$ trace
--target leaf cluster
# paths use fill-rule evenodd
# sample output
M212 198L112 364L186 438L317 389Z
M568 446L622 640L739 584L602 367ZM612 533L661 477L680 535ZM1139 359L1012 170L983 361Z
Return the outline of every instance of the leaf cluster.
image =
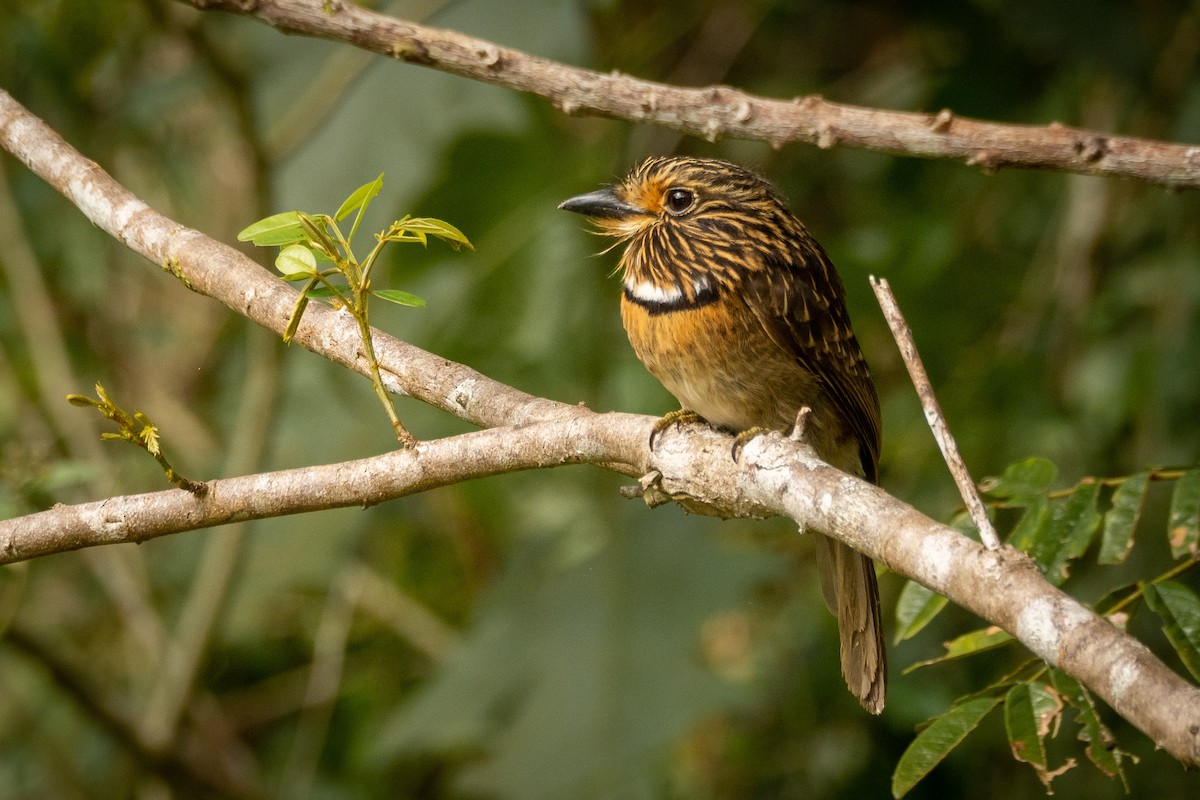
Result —
M438 219L404 216L376 235L374 245L366 257L359 260L351 246L369 205L383 187L382 172L376 179L359 187L348 196L333 215L291 211L275 214L249 225L238 234L238 239L263 247L275 246L280 248L274 264L284 280L303 284L283 336L285 343L293 339L310 299L322 300L351 314L358 325L370 369L374 389L401 443L412 445L415 440L399 420L382 380L372 341L368 299L374 297L403 306L424 307L425 300L400 288L377 289L372 286L372 272L388 243L418 243L426 247L430 236L445 241L455 249L473 247L465 235L453 225ZM349 232L344 235L337 224L354 215Z
M1114 624L1125 627L1134 606L1141 601L1158 617L1167 641L1193 678L1200 682L1200 595L1176 579L1195 566L1200 555L1200 470L1158 469L1118 478L1084 478L1067 490L1052 490L1059 473L1055 464L1044 458L1031 458L1009 465L1002 474L980 483L992 510L1017 509L1022 512L1007 536L1008 544L1030 555L1050 583L1061 586L1071 575L1071 567L1095 546L1098 566L1123 565L1132 550L1151 482L1159 481L1173 484L1166 536L1174 564L1152 580L1113 587L1091 606ZM1014 758L1030 765L1049 793L1052 781L1078 764L1072 757L1052 766L1046 742L1058 735L1066 711L1071 710L1088 760L1106 776L1119 778L1128 791L1122 760L1130 755L1118 747L1114 734L1102 721L1091 693L1070 676L1034 658L1026 658L1014 669L984 689L957 700L948 710L926 722L900 759L893 774L892 789L894 797L903 797L997 708L1003 708L1005 729ZM911 581L903 589L897 608L897 641L909 639L928 625L948 604L945 598ZM945 643L942 655L910 665L910 671L1014 645L1014 638L991 625L962 634ZM962 514L956 521L964 530L970 525ZM1107 507L1101 509L1103 490L1107 490Z

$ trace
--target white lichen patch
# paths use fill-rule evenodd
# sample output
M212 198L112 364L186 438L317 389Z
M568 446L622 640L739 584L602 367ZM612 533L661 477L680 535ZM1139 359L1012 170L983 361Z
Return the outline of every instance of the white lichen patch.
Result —
M953 550L950 539L946 536L926 537L922 544L920 554L923 567L923 574L928 575L931 580L934 589L945 586L951 574L953 559Z
M116 229L113 223L113 207L108 197L102 192L98 191L92 181L76 177L70 180L67 188L68 194L88 219L98 226L106 230Z
M107 508L108 503L90 504L77 510L78 517L84 524L88 530L99 536L120 540L126 528L126 522L124 516L113 514L111 510Z
M446 404L464 410L476 393L478 381L474 378L468 378L457 385L453 388L446 399Z
M409 394L405 391L397 377L391 372L381 369L380 374L381 382L385 388L391 393L406 396Z
M1131 658L1119 658L1110 667L1108 676L1114 705L1120 707L1128 690L1137 683L1140 672L1137 665Z
M1027 604L1018 615L1015 632L1018 638L1037 655L1053 666L1058 666L1063 638L1077 627L1092 619L1091 613L1077 603L1065 598L1058 599L1038 598Z
M120 204L115 207L113 213L113 223L116 230L120 231L125 229L132 221L137 216L148 210L148 206L140 201L132 200Z
M1058 650L1061 639L1060 632L1053 619L1055 604L1047 599L1038 599L1025 606L1018 616L1016 633L1019 639L1036 654L1052 665L1056 665L1058 660Z

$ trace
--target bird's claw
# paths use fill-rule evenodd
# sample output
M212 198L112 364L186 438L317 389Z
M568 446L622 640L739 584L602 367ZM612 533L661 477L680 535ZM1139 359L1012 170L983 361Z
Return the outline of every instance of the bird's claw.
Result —
M672 426L694 422L704 422L703 418L695 412L687 409L678 409L667 414L657 421L653 427L649 439L649 448L653 451L656 440L661 433Z
M734 462L738 462L740 454L746 445L753 439L772 430L758 425L737 434L731 448L731 457Z

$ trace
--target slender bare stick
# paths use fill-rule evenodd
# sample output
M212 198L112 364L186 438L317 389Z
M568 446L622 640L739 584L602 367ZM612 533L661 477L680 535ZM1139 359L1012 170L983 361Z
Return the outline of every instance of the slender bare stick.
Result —
M918 353L911 330L904 318L886 279L878 279L871 275L870 281L918 395L928 424L979 533L980 540L989 550L999 549L1000 542L982 501L945 420L931 383Z
M603 116L654 125L715 141L723 137L764 141L778 147L791 142L806 142L824 149L840 145L910 156L958 159L991 173L1003 167L1055 169L1088 174L1131 177L1175 188L1200 188L1200 147L1077 129L1055 122L1045 125L1002 124L958 116L947 108L934 113L892 111L833 102L816 95L784 99L761 97L728 86L678 87L613 72L596 72L545 59L485 40L384 15L345 0L180 0L192 6L250 16L281 31L339 41L392 58L546 98L566 114Z

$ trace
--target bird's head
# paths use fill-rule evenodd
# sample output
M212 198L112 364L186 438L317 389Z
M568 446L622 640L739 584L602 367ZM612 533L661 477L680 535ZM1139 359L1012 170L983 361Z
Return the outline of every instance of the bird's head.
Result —
M750 170L725 161L685 157L653 157L642 162L619 184L565 200L558 208L581 214L596 224L599 232L630 243L621 263L627 290L649 297L670 297L680 294L691 301L707 287L737 283L747 272L761 268L770 261L787 260L784 251L789 237L808 237L771 184Z
M568 199L559 205L560 209L571 211L590 218L603 233L627 240L655 229L674 230L682 235L701 236L714 233L727 236L735 232L721 225L745 223L771 216L784 205L771 184L751 171L732 163L718 160L683 157L652 157L637 165L624 180L613 186Z

